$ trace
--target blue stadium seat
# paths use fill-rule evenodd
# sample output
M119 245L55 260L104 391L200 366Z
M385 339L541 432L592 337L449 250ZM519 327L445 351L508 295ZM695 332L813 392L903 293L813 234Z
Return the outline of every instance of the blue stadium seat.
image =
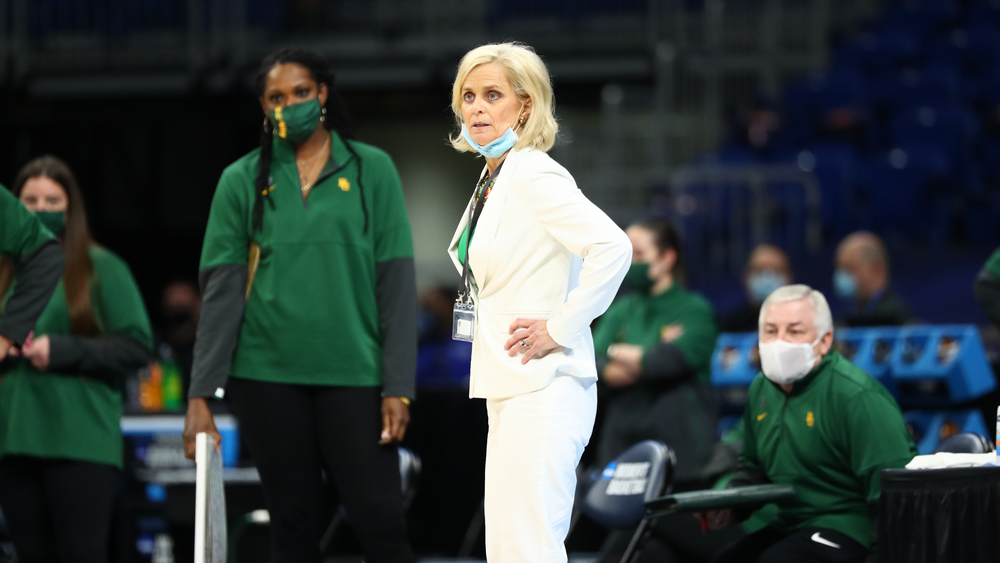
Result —
M839 235L845 234L857 226L853 223L859 162L854 148L846 144L817 144L784 156L783 162L797 166L801 170L815 175L820 185L822 201L822 218L825 227Z
M902 234L918 239L927 237L929 230L932 241L942 243L947 233L950 209L945 202L937 201L932 189L946 177L951 167L951 161L946 151L934 145L913 144L905 147L897 147L867 158L861 167L859 182L862 194L867 198L867 209L876 229Z
M937 106L961 103L962 97L962 78L958 68L932 66L921 70L905 70L894 76L889 77L882 92L884 101L903 106Z
M882 17L880 28L894 28L909 29L921 35L927 35L941 29L953 26L960 20L961 14L958 3L951 0L920 0L914 1L893 2L886 10Z
M897 146L908 145L936 146L946 153L950 163L948 174L953 180L954 184L967 192L978 192L981 187L980 178L973 163L979 131L978 121L970 111L961 105L916 105L902 108L893 116L891 127L891 139Z
M910 29L892 28L878 33L866 33L853 38L835 48L834 56L837 66L844 65L861 69L869 77L877 77L900 68L917 65L923 58L921 43L922 39L919 34Z

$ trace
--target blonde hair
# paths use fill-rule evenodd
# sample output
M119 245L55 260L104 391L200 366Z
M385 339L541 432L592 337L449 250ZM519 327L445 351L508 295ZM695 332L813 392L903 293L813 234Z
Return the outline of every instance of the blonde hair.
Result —
M825 297L822 293L804 284L783 286L773 291L763 302L759 315L759 329L763 327L766 310L776 304L801 300L808 301L814 312L814 323L819 336L823 336L828 332L833 332L833 326L831 310Z
M463 123L461 107L463 101L462 88L469 74L479 65L493 63L498 65L512 85L519 102L531 99L531 110L519 134L519 139L514 148L519 149L529 148L546 153L554 144L558 130L558 124L555 117L555 104L551 81L546 65L530 46L514 42L482 45L468 52L461 60L453 87L452 108L459 131ZM458 131L450 140L451 144L457 151L468 152L475 151Z

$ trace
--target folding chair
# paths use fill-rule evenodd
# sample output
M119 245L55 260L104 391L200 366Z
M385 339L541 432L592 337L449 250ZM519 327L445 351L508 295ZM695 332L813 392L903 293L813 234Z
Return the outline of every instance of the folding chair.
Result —
M676 459L673 450L659 441L647 440L633 446L620 455L605 468L600 477L591 487L584 501L583 513L600 524L612 529L628 529L636 527L635 533L621 559L621 563L631 563L638 558L642 545L651 533L651 527L655 520L646 517L647 513L644 502L668 494L672 487L673 472Z
M963 432L946 439L939 444L931 453L938 453L942 452L953 453L972 453L977 454L994 452L994 447L988 438L974 432Z

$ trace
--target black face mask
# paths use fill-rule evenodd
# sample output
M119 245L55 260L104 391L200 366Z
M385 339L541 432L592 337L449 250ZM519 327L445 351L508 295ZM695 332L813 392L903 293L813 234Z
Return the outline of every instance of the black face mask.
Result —
M183 310L176 310L174 311L169 311L164 314L164 327L167 333L172 337L179 331L183 329L187 326L193 323L193 315L191 312Z

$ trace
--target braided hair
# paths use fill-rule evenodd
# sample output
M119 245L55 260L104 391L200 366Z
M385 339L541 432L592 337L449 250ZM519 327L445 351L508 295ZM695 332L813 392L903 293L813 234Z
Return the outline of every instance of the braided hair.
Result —
M263 97L267 75L275 66L283 64L294 64L305 68L318 85L325 84L328 91L323 124L328 131L334 131L341 136L347 149L356 160L358 168L358 184L364 221L364 232L367 233L369 220L362 178L362 161L349 140L354 138L354 125L344 102L334 87L334 75L327 60L313 51L295 48L285 48L272 53L263 59L256 78L255 90L258 97ZM264 119L260 136L260 154L258 171L255 181L255 199L252 214L253 231L260 231L263 226L264 204L265 198L274 210L274 202L270 194L270 171L273 153L273 127L268 117Z

